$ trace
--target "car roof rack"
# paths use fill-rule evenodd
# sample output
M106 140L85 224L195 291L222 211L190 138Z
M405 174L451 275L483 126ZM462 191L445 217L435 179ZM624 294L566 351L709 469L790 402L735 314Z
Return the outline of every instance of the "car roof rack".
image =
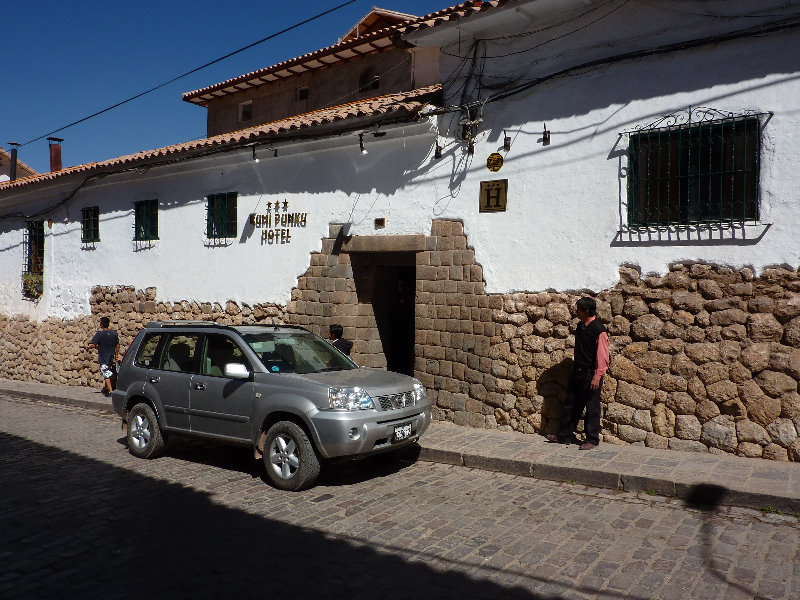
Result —
M149 328L170 327L185 326L190 326L194 327L201 326L228 327L228 325L216 322L217 321L197 320L165 320L163 321L152 321L147 323L146 327Z
M240 325L231 325L215 321L203 320L165 320L161 321L152 321L147 323L145 327L151 329L173 327L206 327L227 328L236 330L239 327L258 327L280 329L291 329L309 332L307 328L299 325L281 324L266 324L262 323L258 324Z

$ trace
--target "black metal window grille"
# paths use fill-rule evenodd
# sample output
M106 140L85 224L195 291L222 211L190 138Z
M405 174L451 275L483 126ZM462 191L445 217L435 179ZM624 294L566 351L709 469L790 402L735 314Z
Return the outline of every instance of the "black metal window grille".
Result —
M139 241L158 240L158 200L147 200L134 203L135 209L134 240Z
M28 221L27 226L23 233L23 254L24 268L22 276L22 286L24 295L33 298L37 298L42 295L43 287L44 243L45 239L44 228L44 221Z
M99 207L84 207L81 212L81 240L83 243L100 242L99 227Z
M760 120L756 117L740 117L650 130L631 134L628 156L628 223L633 227L737 222L758 220L760 133Z
M26 229L24 233L24 252L25 272L39 275L43 274L44 254L44 241L45 237L44 230L44 221L28 221Z
M206 234L209 239L222 239L236 237L237 233L237 192L212 194L207 197L207 224Z

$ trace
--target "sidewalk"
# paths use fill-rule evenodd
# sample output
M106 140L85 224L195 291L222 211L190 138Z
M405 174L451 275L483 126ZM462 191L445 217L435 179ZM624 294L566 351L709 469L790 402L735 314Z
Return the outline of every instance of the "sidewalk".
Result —
M800 516L800 463L789 463L732 456L653 449L639 446L602 444L595 450L579 451L575 445L548 444L542 436L464 427L442 422L434 422L420 441L422 460L563 482L576 483L615 490L636 491L683 498L697 498L697 491L693 486L701 484L725 487L722 504L764 510L781 511ZM99 388L86 388L0 379L0 393L33 400L59 403L96 410L112 411L110 400L102 395Z

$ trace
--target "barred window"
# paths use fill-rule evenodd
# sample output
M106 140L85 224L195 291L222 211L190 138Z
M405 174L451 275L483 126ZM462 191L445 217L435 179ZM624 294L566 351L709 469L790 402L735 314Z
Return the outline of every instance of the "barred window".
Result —
M135 202L135 207L134 240L139 241L158 240L158 200L150 200Z
M99 229L99 207L84 207L81 212L81 240L83 243L100 242Z
M237 233L237 192L230 192L226 193L212 194L207 197L207 213L206 234L209 239L220 239L236 237Z
M22 278L23 295L32 298L37 298L43 294L43 287L44 246L45 240L44 221L28 221L24 234L23 256L24 266Z
M650 130L631 134L628 156L628 221L630 226L653 226L740 222L758 220L760 123L757 117L740 117Z

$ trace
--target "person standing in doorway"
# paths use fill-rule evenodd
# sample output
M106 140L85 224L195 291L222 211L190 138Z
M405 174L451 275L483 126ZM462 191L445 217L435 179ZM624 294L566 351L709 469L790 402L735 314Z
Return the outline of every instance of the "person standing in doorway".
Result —
M352 342L342 337L343 333L343 327L339 324L333 324L329 326L329 338L332 345L346 355L349 356L353 346Z
M100 371L104 381L103 394L109 396L113 390L112 383L112 378L115 373L113 366L119 357L119 338L117 332L110 329L110 321L108 317L101 317L100 322L101 329L95 333L87 348L91 350L96 348L98 352L98 362L100 366Z
M576 310L579 321L575 335L574 366L569 381L566 399L563 405L558 433L546 435L548 442L568 444L574 439L575 429L585 408L584 427L586 438L579 450L590 450L599 446L601 407L601 393L603 377L609 365L609 340L606 328L596 317L596 301L589 297L583 297L576 302Z

